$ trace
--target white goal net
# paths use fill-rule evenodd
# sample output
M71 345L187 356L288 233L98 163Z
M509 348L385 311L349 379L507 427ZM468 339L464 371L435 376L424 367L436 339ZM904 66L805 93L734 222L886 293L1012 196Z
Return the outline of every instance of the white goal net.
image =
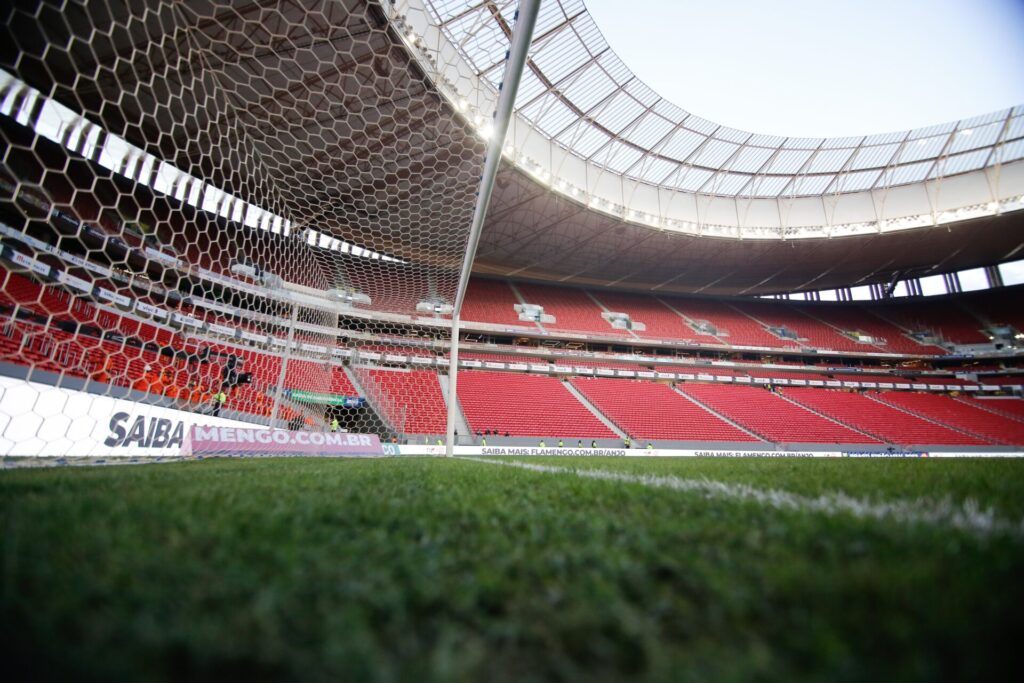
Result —
M450 79L455 54L428 33L429 18L392 3L316 0L245 3L165 0L142 3L94 0L53 6L21 1L2 11L0 82L0 455L174 454L192 425L275 427L313 433L352 432L377 434L383 442L435 441L445 433L449 324L487 147L473 112Z

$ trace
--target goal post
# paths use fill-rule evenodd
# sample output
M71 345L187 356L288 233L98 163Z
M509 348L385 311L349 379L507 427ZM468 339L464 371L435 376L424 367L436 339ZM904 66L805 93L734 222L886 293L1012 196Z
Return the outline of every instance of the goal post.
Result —
M456 418L458 407L457 387L458 369L459 333L461 311L473 263L501 159L506 135L511 119L522 73L525 66L539 10L540 0L520 0L506 61L504 73L494 116L493 132L489 142L466 249L456 294L452 320L448 402L447 434L445 456L454 456Z

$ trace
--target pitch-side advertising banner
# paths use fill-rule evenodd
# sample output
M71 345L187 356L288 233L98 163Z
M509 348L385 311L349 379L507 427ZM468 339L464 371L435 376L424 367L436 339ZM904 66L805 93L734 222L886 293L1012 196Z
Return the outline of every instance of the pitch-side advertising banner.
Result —
M249 423L208 416L120 399L101 396L18 379L0 377L0 454L7 456L113 457L124 456L178 456L189 432L196 425L224 427L253 427Z
M455 456L578 456L629 457L694 457L737 458L925 458L933 457L948 458L969 458L990 457L1009 458L1024 457L1024 452L976 452L872 451L804 451L748 450L687 449L603 448L565 448L456 446ZM445 446L383 444L386 455L445 455Z
M731 458L748 457L766 458L771 457L842 457L844 453L833 451L707 450L680 449L610 448L585 448L519 447L515 446L501 447L456 446L454 450L456 456L572 456L611 457L727 457ZM385 443L384 448L385 455L445 455L445 446L413 445L397 446Z
M377 435L325 432L309 432L247 427L194 425L185 440L181 455L192 456L209 455L283 455L338 456L383 456L382 446Z

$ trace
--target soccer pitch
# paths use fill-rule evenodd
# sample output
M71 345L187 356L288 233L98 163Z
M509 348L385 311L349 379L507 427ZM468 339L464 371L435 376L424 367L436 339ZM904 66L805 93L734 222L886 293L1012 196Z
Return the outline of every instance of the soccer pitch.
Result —
M135 467L81 467L0 472L2 650L9 668L59 680L443 680L885 681L997 680L1009 669L1024 625L1024 462L1008 460L751 460L560 458L505 460L390 458L367 460L285 459L208 460Z

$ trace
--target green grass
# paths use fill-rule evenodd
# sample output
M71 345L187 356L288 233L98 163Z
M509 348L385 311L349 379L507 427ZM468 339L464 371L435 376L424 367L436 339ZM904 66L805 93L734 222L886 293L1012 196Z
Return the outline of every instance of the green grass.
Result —
M520 461L579 469L599 469L630 473L698 479L703 478L781 490L803 495L815 495L825 490L842 492L852 496L879 501L926 498L930 499L947 498L959 503L971 500L977 501L1012 519L1024 519L1024 460L1007 458L943 459L939 458L817 459L795 458L703 458L529 457Z
M25 666L39 680L457 680L870 681L997 680L1011 667L1024 621L1024 541L1005 537L982 538L941 528L791 512L675 491L469 462L434 459L211 461L133 467L0 471L0 647L8 672ZM979 499L1010 517L1019 513L1024 466L1003 462L891 462L581 460L557 459L559 466L615 468L743 482L806 493L836 489L888 499L919 496Z

